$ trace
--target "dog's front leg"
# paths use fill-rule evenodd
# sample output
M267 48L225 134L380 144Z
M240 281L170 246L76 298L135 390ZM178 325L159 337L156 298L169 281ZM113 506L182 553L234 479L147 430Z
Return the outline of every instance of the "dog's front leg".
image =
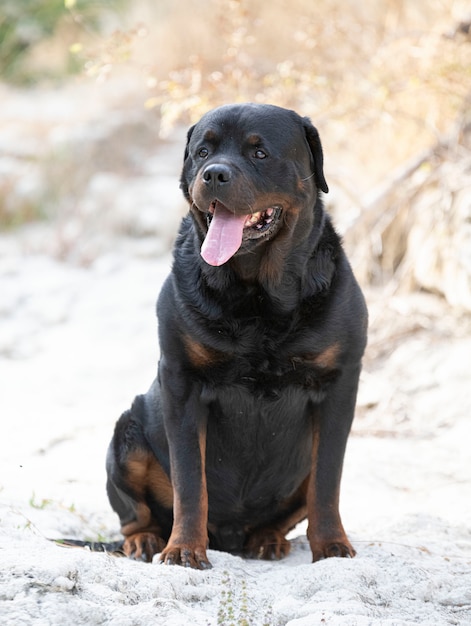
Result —
M327 397L318 407L318 413L315 417L315 425L313 443L312 468L309 480L307 497L308 519L308 536L314 561L329 557L353 557L355 552L343 528L339 511L339 500L341 476L346 445L354 414L360 368L352 368L352 370L343 372L340 378L331 388Z
M161 562L167 564L180 564L184 566L202 569L211 568L206 552L208 541L207 525L208 515L208 503L205 468L206 438L206 429L207 419L206 410L201 401L199 390L195 384L187 380L180 373L161 364L160 371L165 429L169 447L171 479L174 496L173 510L174 518L172 531L166 547L161 554Z

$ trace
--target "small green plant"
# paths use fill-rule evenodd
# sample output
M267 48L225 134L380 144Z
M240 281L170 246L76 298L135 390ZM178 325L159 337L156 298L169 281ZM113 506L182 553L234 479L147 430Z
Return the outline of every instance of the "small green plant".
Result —
M33 492L29 500L29 505L33 508L41 510L43 510L50 506L53 502L51 499L44 499L38 500L37 501L35 492Z
M217 624L223 626L251 626L247 618L248 614L246 585L244 580L239 594L236 595L234 587L229 572L224 571L221 583L223 587L221 594L220 602L217 617Z
M7 180L0 183L0 229L5 230L12 230L27 223L46 219L45 208L41 199L22 198L15 194L15 189L16 181Z
M217 616L217 622L218 626L252 626L253 622L250 618L247 584L245 580L241 580L240 587L235 586L228 571L224 571L221 582L222 588ZM270 605L263 619L263 626L271 626L272 622L272 608Z
M271 605L270 605L267 610L264 619L262 626L272 626L273 624L273 609Z

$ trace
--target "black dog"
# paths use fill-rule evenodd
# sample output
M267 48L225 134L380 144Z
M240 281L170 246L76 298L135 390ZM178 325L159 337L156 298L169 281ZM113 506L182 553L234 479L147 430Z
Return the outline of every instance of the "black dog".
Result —
M157 378L146 395L138 396L116 425L107 460L109 500L119 516L125 538L123 549L128 556L149 560L160 551L162 563L208 568L207 547L265 558L277 558L289 553L288 531L308 516L308 536L314 561L331 556L353 556L355 552L344 531L338 510L339 490L345 448L353 417L361 362L366 340L367 313L363 298L337 236L319 198L319 191L329 191L323 175L323 156L318 133L308 119L276 106L247 104L224 106L208 113L189 130L180 185L191 209L183 220L175 247L173 269L157 300L161 354Z

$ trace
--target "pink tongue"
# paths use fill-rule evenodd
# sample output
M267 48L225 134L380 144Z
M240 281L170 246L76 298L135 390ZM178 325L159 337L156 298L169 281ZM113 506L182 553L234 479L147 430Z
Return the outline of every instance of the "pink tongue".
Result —
M207 234L201 248L201 255L206 262L213 266L220 266L230 259L237 251L240 247L242 240L243 230L247 215L237 216L227 209L217 201L213 216L209 226Z

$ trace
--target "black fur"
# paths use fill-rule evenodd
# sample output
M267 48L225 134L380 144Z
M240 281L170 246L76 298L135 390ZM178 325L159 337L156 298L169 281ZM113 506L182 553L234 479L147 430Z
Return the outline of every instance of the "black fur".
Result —
M283 556L290 549L284 534L307 514L313 560L333 555L354 556L354 552L343 530L338 511L338 495L344 452L353 416L361 360L366 341L366 310L363 297L329 218L324 211L319 190L328 191L323 172L323 156L318 133L309 120L287 110L266 105L229 105L208 113L189 131L180 186L191 207L183 221L175 244L173 269L162 288L157 306L161 354L158 379L118 421L108 456L108 491L111 503L122 520L125 553L150 560L155 552L162 551L161 561L203 568L210 566L205 551L208 546L268 558ZM238 215L281 206L278 222L265 237L244 239L240 250L219 268L207 264L199 254L206 232L211 203L218 201ZM203 173L210 164L223 165L231 180L209 187Z

